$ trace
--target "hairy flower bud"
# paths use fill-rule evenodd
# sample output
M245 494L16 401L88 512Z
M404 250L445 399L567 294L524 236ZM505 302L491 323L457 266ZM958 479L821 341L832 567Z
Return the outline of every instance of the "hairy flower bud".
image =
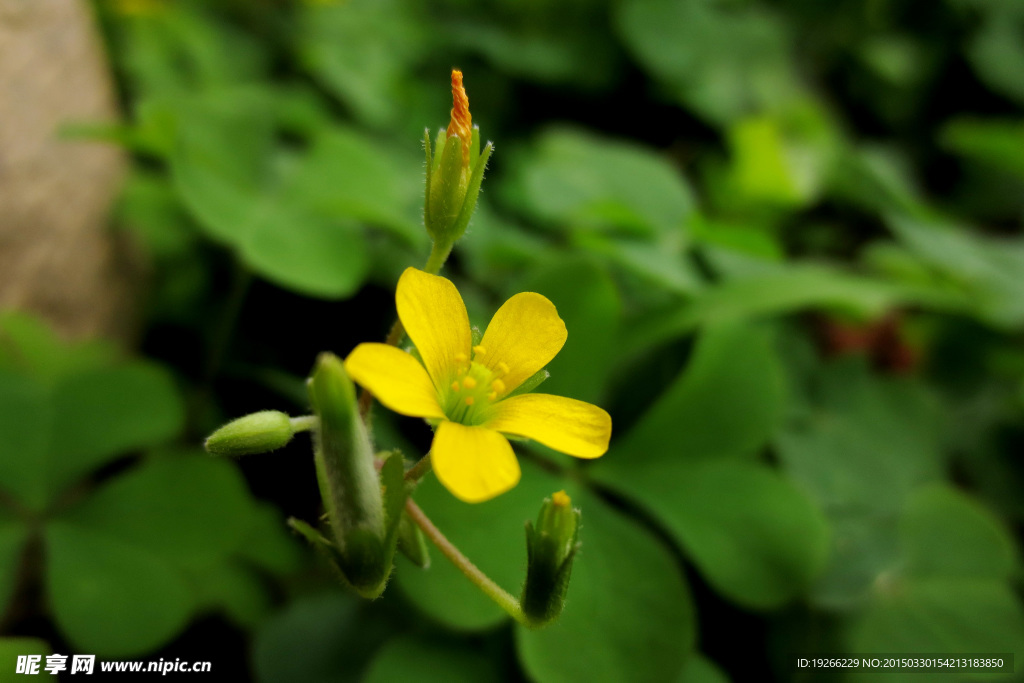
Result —
M560 616L565 601L574 557L579 547L578 532L581 515L579 509L573 508L569 496L563 491L559 491L544 500L535 526L528 521L526 526L528 559L527 576L521 600L523 612L534 625L541 626Z
M290 417L283 412L267 410L255 413L236 419L221 427L207 438L204 445L208 452L215 455L234 456L263 453L275 450L284 446L292 439L296 430Z
M354 387L339 359L331 353L321 354L309 383L310 398L319 421L315 433L315 460L317 476L337 552L338 565L348 582L358 591L371 597L378 594L391 570L391 559L386 549L385 530L385 515L380 483L374 465L374 453L357 407Z
M424 220L428 233L435 242L450 246L462 236L475 209L484 171L493 148L490 142L480 151L479 129L473 125L461 72L453 69L452 76L453 105L447 130L439 131L435 145L431 146L429 130L425 131L425 146L427 163Z

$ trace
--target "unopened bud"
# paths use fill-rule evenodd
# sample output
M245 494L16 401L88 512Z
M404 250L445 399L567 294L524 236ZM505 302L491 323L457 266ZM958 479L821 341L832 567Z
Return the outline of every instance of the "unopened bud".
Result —
M581 514L579 510L572 507L570 498L563 490L544 500L535 526L528 521L526 526L528 559L527 576L521 601L522 609L532 624L539 626L547 623L560 616L565 600L574 558L579 546L577 539Z
M318 420L315 436L315 457L317 476L338 556L338 565L347 580L357 591L369 597L378 595L390 573L391 561L385 542L385 516L380 484L374 465L373 451L357 407L354 387L344 368L342 361L332 354L325 353L320 356L309 384L310 397Z
M262 411L236 419L221 427L206 439L205 447L208 452L215 455L234 456L263 453L275 450L289 443L296 431L289 416L280 411Z
M424 133L427 165L424 220L427 231L435 242L450 246L462 236L475 209L485 168L493 148L490 142L480 151L479 129L472 125L468 99L463 84L461 71L453 70L452 75L453 106L449 126L438 134L435 146L431 146L429 130Z

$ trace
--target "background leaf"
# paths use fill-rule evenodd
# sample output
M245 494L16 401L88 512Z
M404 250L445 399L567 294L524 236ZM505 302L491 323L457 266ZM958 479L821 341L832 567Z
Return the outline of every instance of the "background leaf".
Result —
M150 651L183 629L193 608L189 590L182 577L167 560L147 550L94 531L68 523L51 523L45 532L49 563L47 586L57 624L76 649L103 657L131 656Z
M611 509L583 488L572 488L573 504L583 509L582 548L574 563L572 578L564 612L557 622L539 631L517 627L517 646L526 670L534 679L553 682L587 680L596 681L661 681L674 679L691 653L695 638L694 610L684 577L671 553L648 531Z

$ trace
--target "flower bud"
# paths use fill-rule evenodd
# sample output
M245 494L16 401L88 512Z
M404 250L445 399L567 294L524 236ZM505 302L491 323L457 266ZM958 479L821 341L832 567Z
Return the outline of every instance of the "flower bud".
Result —
M344 368L343 362L331 353L321 354L309 383L309 393L318 422L314 434L316 470L321 493L337 552L338 565L348 582L363 595L374 597L380 593L391 569L391 555L386 550L384 509L380 483L374 465L373 450L358 410L354 387Z
M544 500L535 526L528 521L526 526L528 559L527 576L521 600L523 611L532 624L538 626L546 624L559 616L564 605L574 557L579 547L577 540L581 512L572 507L570 497L563 491L559 491Z
M277 411L262 411L236 419L221 427L207 438L204 445L208 452L215 455L236 456L269 452L282 447L290 441L296 432L291 419L287 414Z
M431 147L429 130L425 131L425 144L427 167L424 218L426 228L433 241L450 247L463 235L475 208L485 168L493 148L490 142L480 151L479 129L473 125L467 96L462 81L462 72L452 70L453 109L447 130L439 132L435 146Z

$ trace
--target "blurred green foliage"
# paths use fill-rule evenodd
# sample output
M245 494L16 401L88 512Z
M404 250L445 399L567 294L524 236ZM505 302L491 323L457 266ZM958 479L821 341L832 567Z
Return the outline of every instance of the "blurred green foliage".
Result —
M463 68L475 121L497 148L478 211L449 268L479 326L511 292L536 290L555 302L570 332L545 391L599 403L613 414L616 436L606 457L587 466L527 444L521 485L493 502L467 507L429 479L417 491L422 507L476 563L514 593L525 561L522 527L545 495L564 487L583 510L582 545L562 620L541 632L515 627L439 556L427 571L402 560L384 603L360 606L335 592L294 600L258 630L251 660L261 681L394 680L444 672L443 680L533 679L541 682L789 680L792 652L1012 652L1024 662L1020 532L1024 517L1024 235L1024 11L1011 0L839 0L514 0L155 2L97 3L126 111L125 125L77 130L127 146L136 161L116 213L117 223L140 237L154 263L148 320L152 330L188 330L214 359L233 318L226 285L233 267L274 285L251 293L239 325L265 345L237 339L224 370L236 384L293 398L316 350L380 338L392 315L390 292L404 267L423 264L421 131L447 123L449 67ZM167 372L143 361L114 362L100 346L65 349L21 320L4 326L21 356L0 347L0 440L21 455L0 458L0 488L26 510L47 545L47 586L57 623L70 641L104 652L141 652L166 642L201 608L218 607L249 626L264 608L250 569L286 570L284 547L252 558L254 531L275 539L274 513L258 512L232 466L159 451L105 480L74 505L39 517L59 493L125 451L150 451L180 432L183 408ZM0 507L0 597L9 592L27 526ZM416 427L378 415L382 445L420 455ZM204 386L189 358L152 343L189 392ZM237 400L224 389L201 419L208 428ZM163 481L190 488L184 500Z
M13 594L16 587L44 582L47 601L61 634L79 650L105 657L147 653L181 631L195 614L222 610L243 625L256 624L269 607L269 595L259 576L289 572L299 559L277 514L251 496L236 466L194 452L182 452L164 447L183 427L184 410L178 390L167 371L148 361L117 359L113 348L98 343L65 348L47 328L30 318L9 314L0 319L0 463L0 607L32 612L40 606L17 604L26 596ZM143 450L151 454L132 462L122 461L123 454Z

